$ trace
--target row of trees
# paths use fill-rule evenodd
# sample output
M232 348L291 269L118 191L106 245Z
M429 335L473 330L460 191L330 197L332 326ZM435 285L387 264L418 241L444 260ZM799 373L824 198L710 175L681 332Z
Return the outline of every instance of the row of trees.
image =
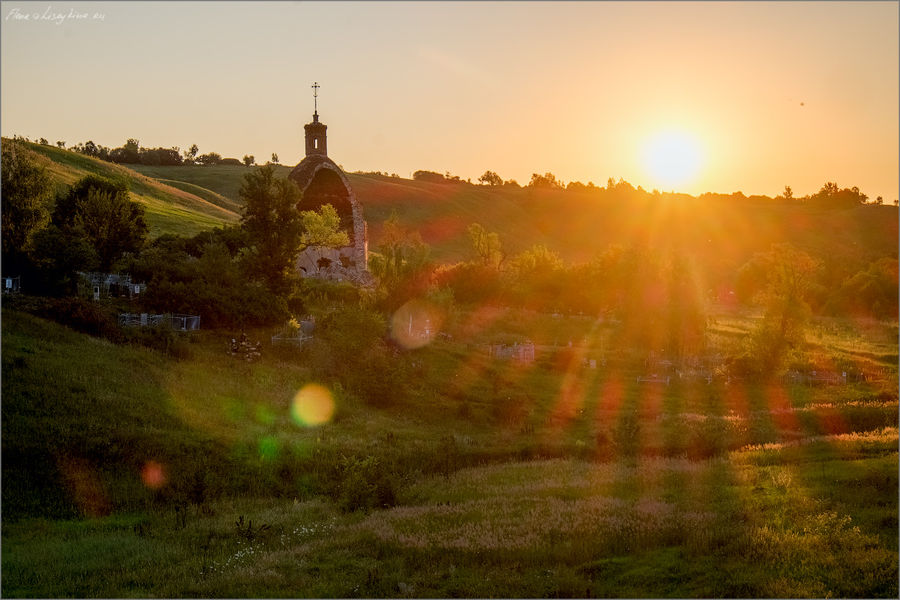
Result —
M747 196L740 191L729 194L703 193L698 198L710 200L729 200L750 203L796 203L830 209L850 208L868 203L869 198L855 186L850 188L841 188L834 182L827 182L816 193L801 197L795 197L790 186L785 186L783 193L775 198L761 195ZM595 185L591 180L586 184L579 181L565 183L549 171L543 174L533 173L525 188L535 190L550 190L580 193L612 193L649 197L662 195L657 189L649 193L640 186L636 187L622 179L609 178L605 187ZM414 180L432 183L472 183L449 173L441 174L433 171L419 170L412 175ZM522 188L514 179L505 180L493 170L487 170L477 180L482 186L493 187ZM885 204L883 199L880 195L872 203L879 205Z
M109 162L120 164L135 164L159 166L204 165L213 165L252 166L256 164L254 155L246 155L240 160L236 158L223 158L221 154L214 152L200 154L197 144L193 144L190 148L183 150L176 146L169 148L143 148L137 139L130 138L120 147L112 148L97 144L91 140L68 147L65 141L57 141L55 145L61 149L66 149ZM273 153L270 160L271 164L279 164L278 153ZM37 143L44 145L51 145L47 138L40 138ZM30 141L16 136L16 140Z

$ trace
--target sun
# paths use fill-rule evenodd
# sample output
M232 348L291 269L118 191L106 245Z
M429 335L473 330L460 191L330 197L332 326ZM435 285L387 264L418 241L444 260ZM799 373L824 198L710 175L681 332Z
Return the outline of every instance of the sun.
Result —
M653 180L655 186L671 189L683 185L691 183L699 172L703 159L700 145L696 138L686 132L674 130L670 130L657 133L647 141L644 147L643 159L644 167Z

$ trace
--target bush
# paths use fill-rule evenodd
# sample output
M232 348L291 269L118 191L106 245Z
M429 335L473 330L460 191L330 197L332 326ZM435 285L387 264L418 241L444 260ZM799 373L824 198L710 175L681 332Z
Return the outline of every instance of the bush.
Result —
M337 502L342 511L349 512L360 510L367 512L372 509L379 508L388 508L396 504L396 496L393 482L380 460L374 456L369 456L364 458L352 457L345 457L340 466L340 483L337 489Z

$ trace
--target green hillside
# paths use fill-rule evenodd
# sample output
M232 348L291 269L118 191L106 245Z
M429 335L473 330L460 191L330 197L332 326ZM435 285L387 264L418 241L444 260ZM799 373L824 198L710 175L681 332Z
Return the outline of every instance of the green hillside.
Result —
M789 242L826 261L841 260L840 270L853 272L879 257L897 257L898 220L896 207L868 205L845 209L824 210L798 203L789 204L743 200L711 200L679 195L627 199L601 191L583 192L498 188L466 184L434 183L375 175L347 173L369 225L370 249L378 249L383 224L394 211L404 224L419 231L439 261L455 261L470 258L466 227L475 221L498 233L509 256L537 244L544 244L569 261L588 261L612 244L630 245L638 242L661 248L670 248L688 256L705 256L705 269L714 280L731 275L755 253L768 250L772 243ZM136 167L142 174L199 186L239 203L238 191L248 168L235 166ZM292 167L278 166L278 174L286 177Z
M34 156L37 163L45 167L58 191L62 191L86 175L95 175L111 179L121 179L128 183L132 199L144 206L151 237L169 233L192 235L200 231L224 224L236 222L239 218L236 204L228 199L201 189L193 189L178 181L174 186L143 175L129 168L54 147L31 143L21 142ZM3 144L10 142L5 138Z
M654 195L597 190L580 192L480 186L463 183L433 183L371 174L347 173L369 225L370 248L377 251L384 222L395 212L405 226L417 230L432 248L432 256L441 263L471 259L467 228L474 221L499 234L508 257L542 243L568 261L587 262L614 244L629 246L639 244L671 251L696 262L712 286L733 280L735 272L756 253L768 250L773 243L789 242L822 261L834 285L881 257L897 257L898 222L896 206L861 205L842 209L827 209L796 202L783 204L769 199L699 198L674 194ZM118 166L52 147L29 144L61 187L88 173L127 178L136 200L146 206L154 237L167 232L187 234L239 219L241 204L238 191L249 168L241 166ZM276 174L285 178L293 167L278 165Z

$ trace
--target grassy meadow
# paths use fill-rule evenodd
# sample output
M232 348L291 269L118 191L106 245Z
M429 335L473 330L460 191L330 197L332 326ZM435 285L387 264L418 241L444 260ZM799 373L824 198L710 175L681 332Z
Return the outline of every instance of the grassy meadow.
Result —
M144 176L129 168L63 149L34 143L19 142L33 154L37 165L45 167L58 192L66 189L84 176L93 175L115 180L125 180L129 187L132 200L144 206L151 238L167 233L189 236L211 228L238 221L240 205L220 195L208 191L190 187L180 182L164 182Z
M484 309L454 314L442 328L451 336L397 357L404 376L390 402L379 408L361 401L355 391L321 375L308 351L265 346L261 361L247 363L226 353L229 331L201 331L182 341L177 356L130 345L113 345L17 310L9 301L3 307L3 459L2 592L5 597L266 597L896 597L898 593L898 421L896 325L821 318L815 322L811 350L823 359L888 372L884 380L826 386L677 379L669 385L637 382L642 371L609 350L615 323L505 309ZM328 421L314 426L298 416L298 392L314 382L328 388L335 409ZM486 341L527 336L538 345L537 361L526 364L494 360L482 349ZM756 314L717 314L710 337L722 344L752 327ZM251 339L267 340L272 330L249 331Z

